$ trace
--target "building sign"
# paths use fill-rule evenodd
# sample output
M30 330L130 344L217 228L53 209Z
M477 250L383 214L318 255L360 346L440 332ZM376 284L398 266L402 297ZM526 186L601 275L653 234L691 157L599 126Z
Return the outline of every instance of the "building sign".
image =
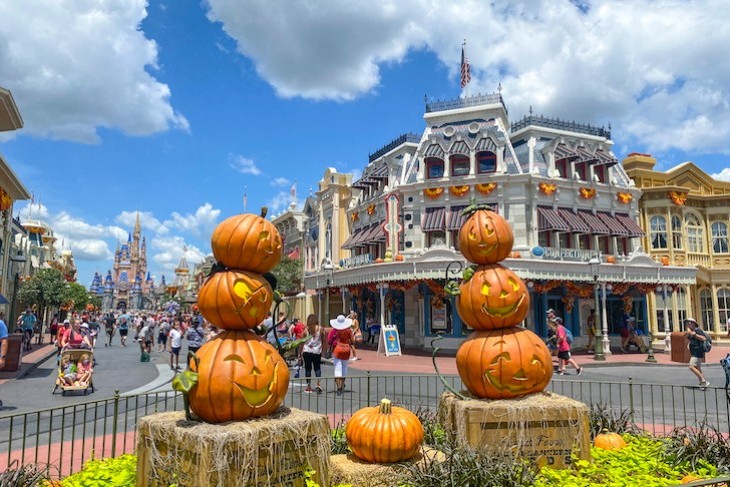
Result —
M385 325L380 335L378 347L378 354L384 353L386 356L397 355L401 355L401 350L398 330L396 325Z
M372 254L367 254L363 254L343 259L339 261L340 268L351 268L373 263Z
M542 250L544 250L543 259L554 260L575 261L586 262L595 256L595 251L581 249L561 248L543 247Z

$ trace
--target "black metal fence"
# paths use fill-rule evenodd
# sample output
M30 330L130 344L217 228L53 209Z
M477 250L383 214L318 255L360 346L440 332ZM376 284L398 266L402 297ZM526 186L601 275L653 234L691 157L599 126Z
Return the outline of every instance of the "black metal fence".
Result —
M137 423L140 417L158 412L181 411L183 407L182 397L173 390L130 396L116 396L108 399L85 402L61 408L45 409L0 417L0 472L17 459L21 464L34 463L49 465L54 476L64 476L79 470L85 461L91 458L112 457L135 451ZM631 380L627 383L568 380L553 380L550 386L551 392L570 397L590 405L599 405L618 414L629 414L634 422L652 434L665 435L675 428L703 424L723 432L730 431L730 403L723 388L700 389L691 387L645 384ZM444 387L437 377L422 375L367 375L348 378L345 393L341 396L335 396L333 378L322 378L322 394L305 392L305 379L292 379L284 405L327 415L333 427L362 407L375 405L384 397L412 410L421 409L435 411ZM447 376L446 380L455 390L463 389L459 376Z

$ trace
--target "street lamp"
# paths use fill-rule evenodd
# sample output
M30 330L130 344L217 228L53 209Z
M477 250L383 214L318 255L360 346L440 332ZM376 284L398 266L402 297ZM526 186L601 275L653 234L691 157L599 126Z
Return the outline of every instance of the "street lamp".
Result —
M328 326L330 319L330 287L332 283L333 279L334 266L328 261L322 266L324 272L326 281L325 298L325 326Z
M657 294L661 294L663 299L663 317L665 336L665 352L670 354L671 350L671 333L672 329L670 320L669 319L669 313L667 299L667 295L673 293L673 288L669 285L665 284L661 284L657 286L656 291Z
M388 283L381 283L379 286L380 299L381 303L380 308L380 318L381 330L385 325L385 299L389 285Z
M594 308L597 312L600 308L599 299L599 284L598 282L600 270L600 260L594 256L588 263L590 267L593 278L594 286ZM605 361L603 337L604 330L597 327L597 331L595 347L594 360L601 361ZM601 315L605 317L605 306Z

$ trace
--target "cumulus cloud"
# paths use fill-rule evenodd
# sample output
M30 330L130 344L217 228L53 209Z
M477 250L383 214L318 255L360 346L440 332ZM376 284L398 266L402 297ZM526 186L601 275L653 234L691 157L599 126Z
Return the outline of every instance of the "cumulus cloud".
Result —
M261 175L261 170L258 168L253 160L242 156L235 156L231 162L229 166L238 172L245 174L250 174L256 176Z
M0 70L3 74L3 86L10 89L22 111L26 132L37 136L88 143L98 143L98 128L116 128L126 134L139 136L152 134L174 128L188 130L188 123L184 116L176 112L170 104L171 89L152 75L157 71L158 48L155 42L147 38L140 26L147 13L145 0L130 0L123 2L109 2L105 0L88 0L81 2L59 2L55 0L35 0L31 2L0 2Z
M182 215L173 211L171 220L166 221L165 225L199 236L202 235L207 235L211 233L217 222L221 209L214 209L210 203L205 203L196 210L194 214L190 214Z
M714 174L711 175L711 177L718 180L730 182L730 168L724 168L723 170L718 173Z
M165 234L169 232L169 229L165 226L156 218L154 216L152 212L144 211L122 211L115 219L116 222L122 225L126 228L134 228L138 215L140 220L140 225L142 229L147 229L159 234Z
M192 266L201 262L206 256L198 247L187 244L184 238L180 236L173 237L155 237L152 239L151 246L154 252L152 259L159 267L169 272L174 270L180 261L182 256L184 255L189 265Z
M272 215L277 214L291 205L292 201L292 194L288 191L278 191L269 201L267 206L271 209ZM296 201L293 202L296 204Z
M282 177L277 177L273 178L270 184L273 186L278 187L284 187L290 185L290 180L286 178Z
M616 142L628 145L639 144L657 152L674 148L711 153L730 153L730 125L724 122L730 117L730 68L706 53L716 52L717 46L730 45L730 31L724 28L728 18L726 1L710 0L688 3L671 0L638 0L630 2L551 0L501 2L428 0L403 0L398 2L336 3L317 0L290 3L229 0L208 0L208 19L218 23L237 44L237 51L253 60L259 76L271 84L279 96L350 101L379 89L382 66L406 61L409 51L430 50L447 68L454 85L458 87L461 40L465 37L473 75L469 93L494 92L500 82L513 120L533 106L535 113L601 125L612 123Z
M111 259L113 255L105 241L100 239L82 239L80 240L75 240L70 242L69 248L72 250L74 258L78 260L97 261L101 261Z

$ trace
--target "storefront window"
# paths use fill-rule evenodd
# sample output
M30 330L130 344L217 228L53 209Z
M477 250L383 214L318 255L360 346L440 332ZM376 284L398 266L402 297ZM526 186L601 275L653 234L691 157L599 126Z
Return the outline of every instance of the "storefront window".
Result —
M489 151L485 151L483 152L479 152L476 157L477 157L478 173L488 173L496 171L496 156L493 152Z
M667 236L666 219L661 216L653 216L650 220L650 234L652 245L652 249L667 249Z
M538 234L538 245L542 247L550 247L551 245L551 238L550 231L540 231Z
M675 215L671 217L672 236L673 244L674 249L679 250L683 248L683 241L682 226L681 219Z
M727 225L722 222L714 222L711 227L712 233L712 241L713 251L715 254L728 253L728 232Z
M426 178L429 179L442 178L444 174L444 160L437 158L428 158L425 160L426 166Z
M579 237L579 248L582 250L587 250L591 249L591 235L585 234L580 234Z
M672 305L671 303L672 299L672 295L669 293L667 293L665 298L663 291L656 294L656 311L658 327L658 332L667 332L672 329L672 318L671 313ZM667 328L664 322L664 311L665 307L668 311L669 326Z
M677 313L678 323L682 324L684 320L688 317L687 312L687 306L686 291L684 287L680 287L675 290L675 297L677 309ZM681 331L679 327L675 327L672 331Z
M726 288L720 288L717 292L719 317L720 323L720 332L725 333L728 331L728 325L727 327L728 318L730 318L730 289Z
M574 170L575 174L579 180L584 181L586 181L586 164L585 162L575 163Z
M714 325L713 314L714 316L713 308L712 295L709 289L704 289L700 291L700 301L702 321L700 324L700 327L705 330L710 330L714 329Z
M695 214L687 214L685 217L685 221L688 244L688 251L695 253L705 253L704 242L704 233L700 219Z
M453 155L450 160L451 164L451 168L452 176L465 176L469 175L470 169L470 161L468 156L462 155Z
M430 232L427 232L428 247L437 246L444 246L446 243L446 235L444 231L434 231Z

